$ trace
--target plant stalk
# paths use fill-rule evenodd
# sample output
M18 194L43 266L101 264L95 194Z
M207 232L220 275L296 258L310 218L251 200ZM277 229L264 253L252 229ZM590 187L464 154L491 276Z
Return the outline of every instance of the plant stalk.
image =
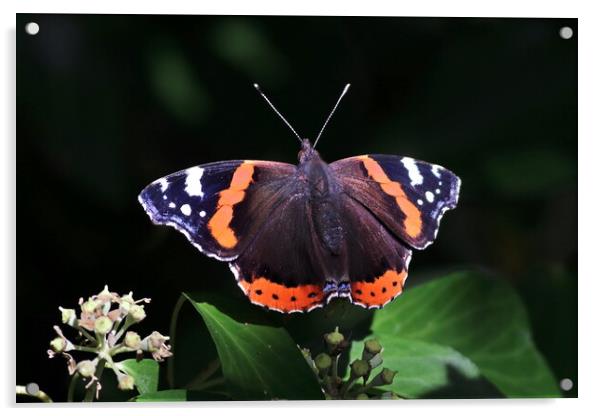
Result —
M94 400L101 377L105 367L106 359L100 359L97 365L96 371L94 375L96 379L90 386L87 390L84 398L84 402L91 402Z

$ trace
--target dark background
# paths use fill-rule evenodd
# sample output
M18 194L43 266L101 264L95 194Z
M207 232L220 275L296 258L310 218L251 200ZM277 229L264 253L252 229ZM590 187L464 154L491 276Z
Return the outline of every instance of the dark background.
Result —
M153 298L139 332L155 329L167 334L173 307L181 291L215 290L241 296L226 265L205 257L171 228L153 226L135 198L146 184L169 173L198 164L229 159L263 159L295 163L299 143L252 88L257 81L302 136L315 137L345 83L353 84L320 142L319 150L327 162L368 152L406 155L443 165L463 178L459 207L446 215L436 244L413 256L408 287L452 270L479 268L509 281L517 288L529 311L536 342L558 378L577 379L577 19L255 17L181 16L17 15L17 207L18 211L16 380L19 385L34 381L55 399L64 400L69 379L63 359L48 360L46 351L53 325L60 322L59 306L76 308L78 298L98 293L106 283L113 290ZM40 33L32 37L22 30L29 20L40 24ZM576 34L568 41L558 35L560 27L571 26ZM576 387L565 395L576 396Z

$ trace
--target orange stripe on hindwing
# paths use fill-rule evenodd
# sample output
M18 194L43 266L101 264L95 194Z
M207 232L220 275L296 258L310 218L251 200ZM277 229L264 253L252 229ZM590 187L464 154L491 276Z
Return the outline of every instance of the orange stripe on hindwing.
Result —
M378 277L372 282L351 282L351 295L354 302L359 303L367 307L382 307L396 297L402 292L406 277L408 272L403 270L398 273L394 270L387 270L384 274Z
M304 311L322 303L324 296L321 286L317 285L308 284L291 287L272 282L263 277L254 277L251 282L242 279L239 283L242 289L252 302L269 308L283 312Z
M366 155L358 157L361 159L368 174L374 181L378 182L382 190L387 194L395 198L397 204L405 216L404 223L404 229L411 238L415 238L420 235L422 228L422 223L421 214L418 208L410 201L399 183L391 180L387 175L379 164L373 159Z
M237 244L238 240L230 224L233 218L234 206L244 200L246 190L253 181L254 166L252 162L245 161L235 170L229 187L219 193L220 197L217 203L216 210L208 223L208 227L213 238L224 248L232 248Z

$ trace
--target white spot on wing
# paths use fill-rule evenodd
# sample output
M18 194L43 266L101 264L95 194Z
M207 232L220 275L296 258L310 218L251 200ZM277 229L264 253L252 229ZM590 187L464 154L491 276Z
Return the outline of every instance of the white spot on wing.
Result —
M181 224L170 221L157 216L157 211L152 205L148 205L141 195L139 195L138 200L153 223L157 224L166 225L174 228L182 233L192 245L196 247L199 251L208 256L216 259L220 261L233 261L237 256L222 257L215 253L204 249L198 242L198 240L194 239L186 228L182 227Z
M428 191L425 194L425 196L428 202L431 203L434 201L434 194L432 192Z
M191 214L191 208L189 204L185 204L180 207L181 212L185 215L188 216Z
M423 201L420 199L417 200L418 205L423 205Z
M442 168L442 167L438 165L433 165L432 168L432 173L438 178L442 177L441 176L440 168L441 170Z
M195 167L191 167L186 172L187 175L186 180L186 186L185 190L189 196L198 196L203 197L202 185L201 180L204 170L203 168Z
M435 193L438 194L440 194L441 190L440 192L440 189L436 189Z
M167 189L169 185L169 183L166 178L161 178L157 180L156 179L155 183L159 184L161 188L161 192L165 192Z
M171 202L169 204L169 208L174 208L176 207L175 203Z
M401 158L401 162L407 170L409 175L411 185L414 186L419 185L423 183L423 178L419 171L418 167L414 159L407 157Z
M206 212L203 210L204 211L200 211L199 215L204 218L206 216Z

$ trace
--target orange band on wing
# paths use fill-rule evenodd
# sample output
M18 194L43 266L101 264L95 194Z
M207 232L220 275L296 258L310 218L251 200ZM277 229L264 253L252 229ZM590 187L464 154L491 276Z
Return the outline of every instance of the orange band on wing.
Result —
M401 294L405 280L407 276L407 272L402 270L399 274L394 270L388 270L381 276L376 278L374 282L351 282L351 294L353 301L367 307L381 307Z
M208 222L208 227L213 238L224 248L232 248L236 245L238 241L233 229L230 226L233 216L233 207L244 199L246 190L253 180L254 166L251 162L245 161L234 172L229 188L220 192L220 197L217 203L216 211Z
M404 225L405 230L410 237L415 238L422 232L422 223L421 214L419 210L407 197L400 184L390 179L379 164L373 159L366 155L359 157L362 161L365 168L372 179L380 184L381 189L387 194L394 197L399 207L405 216Z
M241 279L240 284L246 294L252 302L276 310L283 312L304 311L312 307L322 303L324 296L321 285L301 285L293 287L287 287L281 284L274 283L263 277L256 277L250 282Z

